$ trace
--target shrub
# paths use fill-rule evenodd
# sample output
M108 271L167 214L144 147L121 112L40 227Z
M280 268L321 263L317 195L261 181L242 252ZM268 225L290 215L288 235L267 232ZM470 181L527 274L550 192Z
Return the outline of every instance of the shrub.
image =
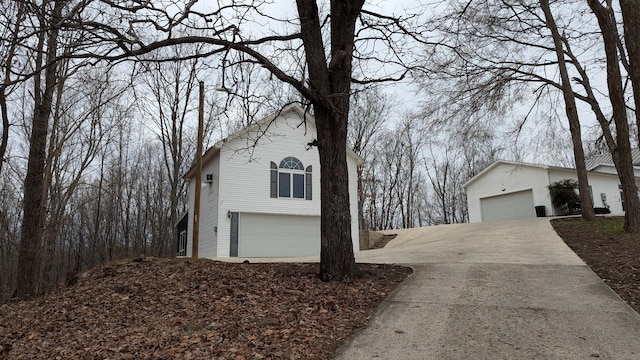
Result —
M609 208L607 207L595 207L594 209L594 213L597 214L610 214L611 212Z
M548 186L550 192L552 204L555 208L563 210L567 214L579 212L580 204L579 197L575 190L579 187L577 181L570 179L566 179L555 182Z

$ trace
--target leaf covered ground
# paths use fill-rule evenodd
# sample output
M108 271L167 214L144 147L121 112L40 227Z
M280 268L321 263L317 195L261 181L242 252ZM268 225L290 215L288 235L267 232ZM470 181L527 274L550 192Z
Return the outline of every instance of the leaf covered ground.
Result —
M364 327L376 306L412 271L408 268L390 265L358 264L360 276L352 281L322 282L317 278L318 264L234 264L204 260L196 261L147 258L126 260L104 264L81 274L73 285L58 288L41 297L0 306L0 359L315 359L329 359L343 342L354 330Z
M632 234L623 232L624 219L620 217L604 217L591 222L576 218L556 219L551 222L558 234L573 251L613 290L635 310L640 313L640 234Z

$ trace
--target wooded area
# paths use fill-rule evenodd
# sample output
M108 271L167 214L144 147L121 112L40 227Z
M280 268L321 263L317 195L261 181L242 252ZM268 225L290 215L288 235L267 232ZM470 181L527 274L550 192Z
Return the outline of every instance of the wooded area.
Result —
M89 0L14 1L0 3L0 60L3 64L0 91L1 138L0 153L0 302L40 293L80 271L107 260L138 255L175 256L177 234L174 225L185 208L185 185L181 177L192 164L195 150L198 81L207 82L205 146L292 102L300 102L316 116L322 172L322 213L326 220L322 232L322 276L326 280L351 276L354 270L348 208L345 180L345 142L367 161L359 169L359 193L363 227L374 229L409 227L468 221L463 183L499 158L579 167L582 189L589 188L584 175L584 157L597 152L611 151L627 201L626 230L640 231L637 192L629 151L640 144L638 104L638 4L633 1L564 0L560 1L450 1L428 5L409 4L402 12L359 0L322 2L297 0L295 11L266 2L230 0L221 3ZM409 93L391 94L384 84L404 82L419 94L418 100L408 102Z

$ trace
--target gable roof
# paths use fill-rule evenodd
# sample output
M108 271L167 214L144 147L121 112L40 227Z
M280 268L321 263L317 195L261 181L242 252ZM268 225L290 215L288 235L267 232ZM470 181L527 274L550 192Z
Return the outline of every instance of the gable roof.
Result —
M247 133L257 130L264 129L264 126L269 124L278 117L289 112L295 112L306 122L312 124L315 128L315 119L309 112L304 109L297 103L293 103L285 106L279 111L272 113L260 120L252 124L245 128L238 131L215 143L214 145L207 149L203 155L202 162L203 166L213 159L221 150L225 143L238 138ZM358 165L364 163L364 159L347 147L347 155L353 157ZM195 163L183 177L185 180L195 176L196 170Z
M470 184L482 177L493 169L502 164L517 166L523 166L543 169L544 170L554 170L575 171L575 169L569 168L552 166L537 164L528 163L511 161L503 160L496 160L496 161L476 175L470 179L461 186L466 189Z
M462 187L466 189L469 185L477 180L493 169L497 167L502 164L517 166L524 166L529 167L536 168L547 171L569 171L574 172L578 171L574 168L570 168L561 166L555 166L538 164L534 164L516 161L500 160L496 160L496 161L467 181L466 183L462 184ZM606 175L617 176L617 175L603 172L595 171L587 171L590 173L602 175Z
M607 153L599 155L595 155L586 161L586 167L588 171L590 171L597 167L601 165L611 166L615 166L613 162L611 153L607 152ZM632 162L633 166L640 166L640 149L632 149L631 152L632 158Z
M541 169L547 171L565 171L576 172L577 170L573 168L536 164L503 160L497 160L492 164L479 173L469 180L462 185L463 188L467 188L470 184L474 182L496 167L502 164L517 166L522 166L536 168ZM588 173L603 175L618 176L615 174L611 174L604 172L595 171L591 171L590 172L588 168Z

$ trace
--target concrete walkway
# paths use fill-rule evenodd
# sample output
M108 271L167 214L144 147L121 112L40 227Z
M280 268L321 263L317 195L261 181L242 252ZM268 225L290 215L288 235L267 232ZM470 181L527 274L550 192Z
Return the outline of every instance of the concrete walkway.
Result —
M547 219L493 223L452 225L397 231L398 236L383 249L359 252L356 257L359 262L393 263L410 265L415 272L390 295L376 311L367 328L350 339L339 351L337 359L615 359L640 359L640 316L629 307L594 274L556 235Z

